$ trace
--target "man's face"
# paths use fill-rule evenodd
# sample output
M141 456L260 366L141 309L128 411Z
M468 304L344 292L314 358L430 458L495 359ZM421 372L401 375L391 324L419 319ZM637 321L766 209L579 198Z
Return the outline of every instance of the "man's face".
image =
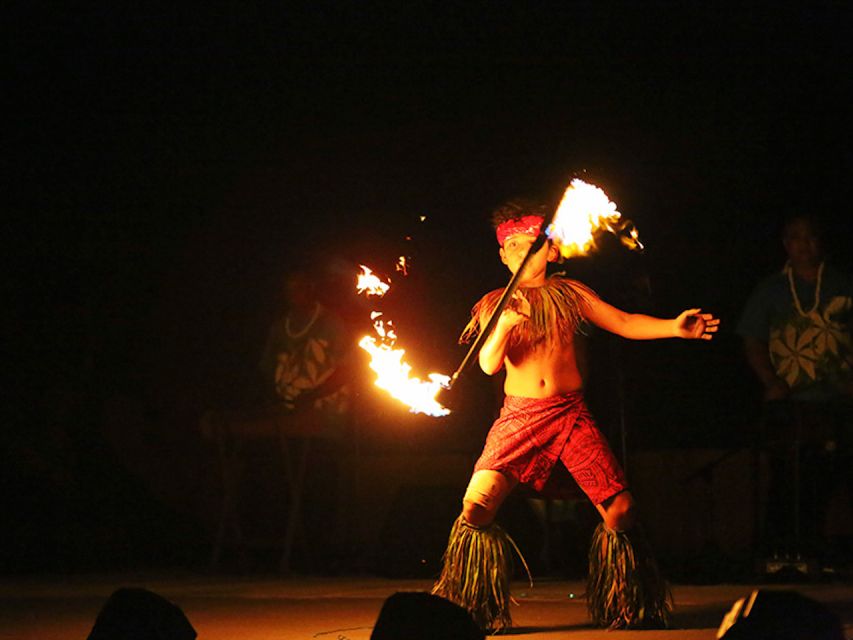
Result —
M511 272L515 274L537 236L528 234L516 234L506 239L500 250L500 256L503 263L507 265ZM521 278L527 279L540 275L544 276L548 261L556 259L556 249L550 242L546 242L529 261Z
M794 219L786 229L783 242L789 258L794 265L815 266L821 261L821 250L819 237L808 220L804 219Z
M313 305L316 300L313 282L302 274L296 273L288 276L285 281L285 295L289 304L298 308L307 308Z

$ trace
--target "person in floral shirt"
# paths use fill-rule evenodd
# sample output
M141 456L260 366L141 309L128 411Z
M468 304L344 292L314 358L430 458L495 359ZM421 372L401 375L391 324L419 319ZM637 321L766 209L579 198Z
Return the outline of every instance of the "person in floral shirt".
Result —
M828 525L831 501L845 506L841 519L851 518L851 436L853 416L853 278L827 265L821 246L820 227L814 217L798 214L785 221L782 240L788 258L782 270L761 281L748 299L736 331L742 337L747 361L761 383L765 403L763 445L770 455L771 481L767 498L766 541L768 552L816 553L825 547L833 525Z
M300 269L288 274L284 283L287 311L277 318L270 328L261 359L260 367L266 379L274 383L275 392L286 414L300 415L305 422L315 423L307 417L317 412L323 421L330 422L340 421L349 409L351 391L348 383L352 367L353 336L339 316L321 301L316 280L305 270Z
M737 328L744 341L747 360L764 387L764 399L769 401L790 398L794 400L822 402L853 397L853 352L851 342L851 322L853 314L853 278L835 270L824 261L818 229L815 221L805 216L790 218L784 228L783 242L788 258L783 270L763 280L749 298Z

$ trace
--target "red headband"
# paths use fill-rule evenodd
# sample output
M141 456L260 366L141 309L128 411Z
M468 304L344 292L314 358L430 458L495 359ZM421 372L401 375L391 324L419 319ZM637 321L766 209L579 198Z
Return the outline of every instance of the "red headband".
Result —
M541 225L544 221L544 217L537 215L527 215L517 219L501 223L497 228L496 232L498 243L502 246L507 238L520 234L538 236Z

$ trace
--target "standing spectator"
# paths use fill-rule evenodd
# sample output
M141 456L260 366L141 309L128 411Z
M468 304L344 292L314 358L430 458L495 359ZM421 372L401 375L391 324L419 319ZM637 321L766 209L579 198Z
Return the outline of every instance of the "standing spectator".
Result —
M271 325L260 365L265 379L271 383L285 414L305 415L305 424L317 422L308 418L308 414L317 414L326 426L333 425L345 415L349 407L348 366L353 343L343 322L321 302L315 281L307 271L299 270L288 274L283 282L287 308Z
M826 545L825 517L829 502L838 491L849 488L851 409L853 397L853 346L851 339L853 296L853 278L834 269L826 263L822 248L820 227L815 218L799 213L786 220L781 238L788 258L782 270L760 282L748 300L736 331L742 337L747 361L763 387L765 425L763 443L770 455L771 485L768 497L765 540L768 552L811 553Z

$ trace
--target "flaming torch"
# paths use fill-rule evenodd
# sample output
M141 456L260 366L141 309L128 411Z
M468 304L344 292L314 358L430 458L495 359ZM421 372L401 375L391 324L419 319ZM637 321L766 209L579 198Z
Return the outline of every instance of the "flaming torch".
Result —
M636 229L631 221L623 220L616 206L600 188L575 178L566 190L550 225L545 230L546 235L554 241L564 258L586 254L595 247L595 234L601 230L605 230L617 235L622 243L630 249L643 250Z
M633 250L643 250L637 231L632 222L623 220L615 205L600 188L575 178L567 188L557 209L546 218L540 227L540 231L500 298L491 317L479 334L445 388L449 390L479 350L494 328L501 313L517 288L519 279L531 257L536 254L548 238L555 242L564 258L585 254L595 247L595 234L602 230L614 233L624 245Z
M370 367L377 375L375 385L387 391L390 395L408 405L412 413L423 413L435 417L447 415L451 412L435 399L440 390L448 385L449 377L443 374L433 373L428 374L428 381L411 376L412 367L402 360L406 350L395 347L397 337L391 321L382 320L382 312L374 311L371 315L376 336L364 336L359 342L359 346L371 355ZM362 265L363 272L358 276L357 286L358 292L371 296L384 296L390 288L390 284L383 281L368 268Z

